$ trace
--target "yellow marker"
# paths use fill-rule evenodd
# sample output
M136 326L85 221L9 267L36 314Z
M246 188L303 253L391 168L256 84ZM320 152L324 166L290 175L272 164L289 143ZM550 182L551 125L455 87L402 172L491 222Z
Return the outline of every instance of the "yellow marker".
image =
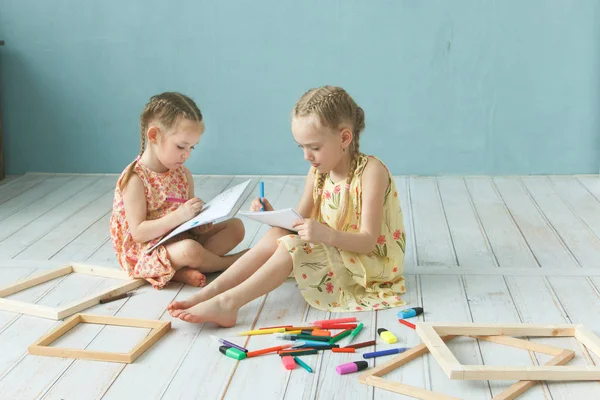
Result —
M267 329L255 330L237 333L238 336L244 336L259 335L275 333L282 333L286 332L284 328L270 328L272 329Z
M300 330L293 330L289 331L285 331L286 334L301 334L302 331Z
M377 330L377 332L381 338L385 341L390 344L396 343L397 339L392 333L387 330L383 328L381 328Z

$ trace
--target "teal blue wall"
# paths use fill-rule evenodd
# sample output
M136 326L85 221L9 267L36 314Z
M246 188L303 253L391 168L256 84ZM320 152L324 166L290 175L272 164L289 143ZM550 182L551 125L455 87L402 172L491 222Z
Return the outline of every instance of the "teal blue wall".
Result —
M226 174L302 174L308 169L290 134L289 115L293 104L306 89L325 84L343 85L365 109L368 124L360 148L383 159L395 174L445 174L598 173L600 162L600 4L599 0L487 0L348 0L180 1L150 0L0 0L0 38L7 42L0 52L5 151L8 173L32 171L65 172L118 172L137 155L139 146L138 117L149 96L162 91L182 91L195 99L205 115L207 132L188 164L193 173Z

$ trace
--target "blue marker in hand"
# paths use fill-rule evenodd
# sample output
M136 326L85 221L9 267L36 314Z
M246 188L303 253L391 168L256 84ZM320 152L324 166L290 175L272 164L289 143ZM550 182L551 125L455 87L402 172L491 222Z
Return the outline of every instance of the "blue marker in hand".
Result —
M259 200L262 206L261 211L264 211L264 204L262 200L264 197L264 182L261 181L259 184L259 189L260 191L259 196L260 196Z
M260 191L259 196L260 196L258 200L262 205L262 209L261 207L260 211L265 211L265 203L262 202L262 200L265 196L265 184L266 183L262 182L258 184L258 186Z

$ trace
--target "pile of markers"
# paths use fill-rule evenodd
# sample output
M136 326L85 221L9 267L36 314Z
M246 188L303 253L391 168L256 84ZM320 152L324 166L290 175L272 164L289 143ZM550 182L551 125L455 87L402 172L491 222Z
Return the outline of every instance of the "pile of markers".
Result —
M284 368L290 370L295 369L297 365L312 373L313 369L298 357L316 354L320 351L329 350L335 353L355 353L357 349L377 345L375 340L352 344L351 343L364 327L363 323L357 323L356 316L336 319L315 321L309 326L288 326L267 327L256 330L238 333L238 336L246 336L270 334L276 334L276 339L290 341L290 343L258 350L249 351L238 345L227 340L211 336L215 340L222 344L219 348L220 352L229 357L240 360L267 354L276 354L280 356ZM340 375L365 370L368 366L367 361L357 361L336 366L336 370ZM363 358L367 359L404 352L408 349L400 347L379 351L363 353ZM401 322L408 326L415 327L403 319L422 314L422 308L412 308L398 313ZM377 332L381 339L390 344L397 343L397 338L389 331L381 327ZM345 346L341 348L338 342L347 337L349 338ZM342 330L338 334L332 335L332 330Z

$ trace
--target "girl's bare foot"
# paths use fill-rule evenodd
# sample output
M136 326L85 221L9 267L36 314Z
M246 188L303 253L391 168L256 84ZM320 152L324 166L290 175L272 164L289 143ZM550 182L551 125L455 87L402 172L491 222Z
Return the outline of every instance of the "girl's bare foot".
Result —
M182 301L174 301L170 303L167 307L168 312L174 317L178 318L180 314L190 308L204 301L208 300L215 296L210 294L211 292L210 288L212 284L207 287L199 291L187 299Z
M192 323L211 322L223 327L230 327L236 325L238 310L233 303L229 301L222 294L200 303L184 311L179 314L179 319Z
M206 277L204 274L197 270L185 267L178 270L173 277L172 280L178 282L190 285L196 287L203 287L206 283Z

